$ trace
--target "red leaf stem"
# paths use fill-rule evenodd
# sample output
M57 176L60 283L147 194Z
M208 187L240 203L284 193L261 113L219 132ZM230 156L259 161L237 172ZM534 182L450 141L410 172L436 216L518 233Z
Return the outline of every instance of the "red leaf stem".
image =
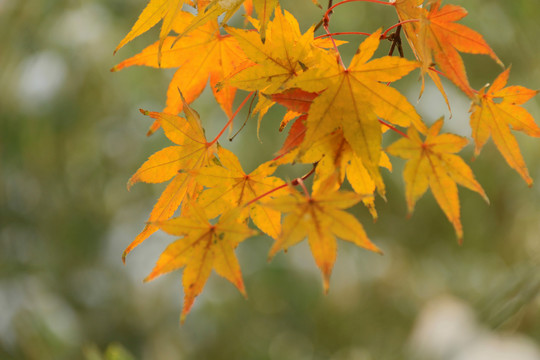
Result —
M248 94L248 95L239 106L235 112L228 121L224 127L216 137L209 143L207 144L211 145L217 142L219 138L220 138L228 127L229 127L233 120L249 99L255 92L253 91Z

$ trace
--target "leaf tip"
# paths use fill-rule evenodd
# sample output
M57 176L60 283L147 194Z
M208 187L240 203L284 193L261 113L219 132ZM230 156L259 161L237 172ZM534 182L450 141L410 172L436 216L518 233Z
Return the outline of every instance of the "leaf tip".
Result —
M272 251L268 254L267 258L267 262L269 263L273 260L275 253L275 251L270 250Z
M246 292L243 282L241 283L241 287L237 285L237 287L240 292L244 298L245 299L247 300L248 298L247 292Z
M135 242L133 242L123 251L122 256L122 261L125 266L127 256L133 249L133 248L138 245L133 243Z
M323 291L325 295L328 295L329 291L330 275L330 273L324 273L323 276Z

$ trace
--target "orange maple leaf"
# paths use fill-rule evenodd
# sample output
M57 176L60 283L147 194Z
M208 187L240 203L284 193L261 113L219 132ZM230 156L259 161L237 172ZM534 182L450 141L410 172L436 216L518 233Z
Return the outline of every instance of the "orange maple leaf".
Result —
M282 147L278 152L276 157L274 160L281 158L295 149L301 144L304 138L306 128L304 123L307 118L307 114L313 101L319 94L307 92L300 89L289 89L282 93L272 94L271 97L272 101L284 106L289 110L280 125L279 131L282 131L287 124L292 119L287 117L287 114L291 114L295 116L299 116L290 129L287 137ZM290 161L294 160L292 155Z
M432 59L429 57L430 53L425 54L425 47L422 47L418 34L420 33L421 26L420 19L425 18L426 10L421 7L424 1L425 0L396 0L393 4L396 10L400 22L403 22L402 26L407 40L416 58L421 64L421 78L422 82L419 97L421 97L424 91L425 83L425 74L428 74L442 95L450 111L450 104L440 78L437 72L432 66ZM424 60L424 56L428 55L428 59Z
M177 144L163 149L152 155L136 172L129 180L128 187L139 181L150 183L158 183L173 179L162 194L151 212L148 223L143 230L125 250L122 256L123 260L131 250L137 246L158 229L154 222L169 219L174 213L188 194L195 194L200 191L199 186L187 172L208 165L216 150L217 144L207 142L197 113L184 103L185 119L174 115L163 113L142 111L145 115L149 115L161 123L168 138Z
M403 138L390 145L387 149L388 153L408 160L405 166L403 174L406 185L406 197L409 213L413 212L416 201L430 188L437 202L449 220L453 225L460 244L463 237L463 232L460 217L460 207L456 182L478 193L488 202L488 198L481 186L475 179L472 171L462 158L454 154L462 149L468 142L466 138L451 134L439 134L444 121L440 119L432 125L427 134L425 140L421 139L417 131L413 128L409 129L407 138Z
M301 241L307 236L313 257L323 276L323 286L326 293L328 291L331 272L337 256L337 248L336 237L352 242L357 245L376 252L382 253L368 238L362 226L354 216L342 210L353 206L364 197L353 192L341 192L333 189L333 184L327 183L331 186L322 186L310 195L302 194L295 189L291 189L291 195L279 197L271 200L264 204L274 209L288 214L283 221L281 234L275 242L269 253L271 259L279 250L285 250Z
M464 64L459 52L490 55L499 65L504 66L500 60L479 33L461 24L454 23L466 16L467 12L464 8L454 5L446 5L440 8L441 0L437 0L432 2L429 12L422 9L420 21L420 25L409 25L416 29L417 41L411 41L415 49L415 53L422 62L423 72L427 72L433 61L437 64L445 75L450 80L472 99L474 92L469 83ZM440 82L434 81L440 89ZM431 77L435 80L435 76L430 72ZM413 4L418 1L412 0Z
M497 147L509 165L516 170L529 186L532 186L533 181L529 175L527 168L520 151L517 141L511 133L510 127L514 130L521 131L530 136L540 137L540 129L531 114L518 105L522 105L536 95L540 91L528 89L522 86L505 86L508 80L510 67L498 76L489 89L484 88L474 97L471 109L471 117L470 122L472 130L472 136L475 141L475 155L479 155L480 151L491 135Z
M165 221L156 222L152 224L169 234L183 237L170 244L161 255L156 265L145 281L149 281L160 275L185 267L183 273L184 303L181 318L182 323L190 310L195 299L202 291L212 269L235 285L243 295L247 296L245 290L240 267L234 251L238 244L247 238L256 234L239 216L238 208L220 216L216 224L211 223L204 210L192 202L188 208L188 214Z
M236 88L228 86L223 87L218 91L216 85L231 73L249 65L250 63L239 46L237 40L228 35L220 35L217 21L212 21L196 29L189 35L175 42L175 38L171 36L166 38L162 49L159 48L159 42L157 42L131 58L125 60L111 70L118 71L125 67L136 65L169 68L179 67L171 80L167 93L167 105L163 112L178 114L182 109L182 101L177 89L181 90L185 100L188 104L198 98L206 86L209 77L214 96L228 117L232 116L232 109ZM176 19L173 29L179 33L194 16L186 12L181 12ZM151 133L159 127L157 122L151 127ZM161 63L158 65L158 54L161 50Z
M279 178L271 176L277 168L276 163L268 162L262 164L249 174L245 173L237 157L229 150L219 147L218 155L221 166L216 165L198 169L195 173L197 177L197 182L210 189L203 191L198 200L199 205L204 207L210 218L232 208L242 208L253 200L266 193L285 184L285 182ZM261 206L257 201L247 206L242 210L248 212L255 225L271 237L277 238L281 230L281 215L278 211Z

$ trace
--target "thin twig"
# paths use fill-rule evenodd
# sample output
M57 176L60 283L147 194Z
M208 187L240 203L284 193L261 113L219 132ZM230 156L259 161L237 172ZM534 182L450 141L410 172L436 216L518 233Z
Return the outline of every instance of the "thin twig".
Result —
M295 186L299 185L302 182L310 176L314 173L318 162L317 162L313 164L313 168L306 174L300 178L297 178L291 181L290 183L286 183L268 191L264 194L260 195L246 203L245 206L248 206L269 195L276 191L277 191L286 187L290 185Z

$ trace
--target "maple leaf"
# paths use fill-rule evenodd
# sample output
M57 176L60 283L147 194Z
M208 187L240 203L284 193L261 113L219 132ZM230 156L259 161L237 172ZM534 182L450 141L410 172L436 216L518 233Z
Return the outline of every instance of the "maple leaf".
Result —
M221 213L231 208L241 208L262 195L285 184L280 178L270 176L278 168L274 162L267 162L262 164L249 174L245 173L237 157L229 150L219 147L218 154L221 166L215 165L196 170L197 180L200 184L210 188L202 193L197 201L211 217ZM248 212L255 225L271 237L277 238L281 230L281 215L278 211L261 206L257 201L242 210Z
M454 23L467 15L467 11L462 7L450 4L441 7L441 0L432 1L429 12L423 9L414 10L414 5L420 2L413 0L406 4L400 3L395 9L402 9L400 15L404 17L420 15L420 25L409 24L405 27L407 36L417 56L422 63L423 73L427 72L433 61L437 64L445 75L449 79L465 93L470 97L474 97L474 92L469 83L464 64L459 52L490 55L499 65L504 66L500 60L479 33L461 24ZM440 90L442 85L433 72L428 72Z
M449 220L453 225L459 242L462 243L463 233L460 217L460 208L456 182L478 193L489 203L488 199L481 186L475 179L471 169L460 157L454 154L462 149L468 142L466 138L451 134L439 134L443 124L442 117L432 125L428 131L425 140L421 139L418 132L413 128L408 129L408 137L396 141L387 148L388 153L408 160L405 166L403 173L406 185L406 197L409 213L413 212L416 201L430 188L437 202Z
M122 257L124 261L128 253L156 231L157 227L154 223L158 221L162 221L170 218L178 208L187 194L196 194L200 187L188 173L188 171L208 165L216 150L216 144L207 142L197 113L186 104L184 104L185 119L178 116L164 113L140 111L160 122L168 138L177 144L163 149L151 156L136 172L130 179L128 183L128 188L137 182L158 183L173 179L162 194L151 212L148 223L143 230L125 250Z
M278 0L253 0L253 4L255 9L257 13L260 24L259 33L260 31L261 40L265 42L266 33L266 29L269 22L272 14L279 2Z
M306 71L295 78L293 85L309 92L323 92L312 101L306 122L306 131L300 153L310 151L314 142L332 132L339 127L343 128L343 133L348 142L359 156L377 186L378 191L384 196L384 184L378 170L380 159L382 132L378 117L407 128L411 123L423 132L425 128L414 108L399 91L380 83L396 81L418 67L418 63L401 58L388 56L368 61L372 57L380 42L381 30L378 30L362 42L349 67L345 69L336 59L335 54L326 54L320 58L321 62L319 66Z
M338 189L346 178L356 193L360 195L373 194L376 188L376 185L364 166L360 157L354 152L352 146L345 140L342 130L337 130L332 133L317 141L313 146L315 150L309 152L300 159L302 162L311 163L317 162L316 172L316 176L313 183L313 190L317 190L320 186L329 186L324 184L331 178L335 179L335 189ZM374 196L363 196L362 201L369 211L375 220L378 216L375 207ZM379 166L384 167L391 171L392 166L385 152L381 152L381 154Z
M307 92L300 89L289 89L284 92L271 95L271 100L286 107L288 110L287 114L294 114L295 116L299 116L290 128L289 133L282 147L278 152L275 161L297 148L302 142L304 138L306 128L304 123L307 118L307 114L314 98L315 98L320 94ZM284 118L280 125L279 131L282 131L289 121L291 119ZM294 159L291 155L291 161Z
M245 0L244 3L244 7L246 14L246 16L252 16L253 12L253 0Z
M246 223L239 219L239 211L236 209L221 215L217 223L212 224L204 210L194 203L190 204L188 214L165 221L160 221L152 224L169 234L183 237L168 246L158 260L156 266L144 281L149 281L160 275L185 267L183 273L184 303L181 318L182 323L189 312L196 297L201 293L208 278L213 268L221 276L232 282L243 295L247 296L245 290L240 267L234 251L238 244L247 238L256 234L254 230L249 228Z
M472 136L475 141L475 156L478 154L491 135L497 147L509 165L516 170L530 187L534 181L530 177L516 140L509 129L521 131L530 136L540 137L540 129L531 114L520 106L536 95L540 91L528 89L522 86L506 86L509 77L510 67L498 76L489 89L485 87L474 97L472 102L470 123L472 130Z
M200 27L187 36L177 41L171 36L166 38L162 49L160 50L158 42L146 48L140 53L120 63L111 70L118 71L128 66L139 65L168 68L179 67L171 80L167 93L167 104L163 112L175 114L181 112L183 102L179 95L178 88L182 91L185 101L189 104L199 97L206 85L209 77L213 93L217 101L228 116L232 116L232 108L236 91L234 87L226 86L217 91L216 84L222 81L229 74L251 64L240 48L236 39L228 35L220 35L217 21L212 21ZM186 12L181 12L175 21L173 29L179 33L194 16ZM161 63L158 65L157 54L161 51ZM151 132L155 131L158 126L157 122L151 127Z
M258 114L258 134L262 118L275 103L268 95L284 92L289 88L289 82L297 75L310 67L317 66L318 62L318 53L334 46L329 39L313 39L313 26L302 35L297 21L291 14L277 7L274 20L268 24L264 37L260 22L254 19L250 19L251 24L260 31L260 36L253 31L233 28L225 26L226 30L237 39L240 45L253 64L242 68L225 79L222 84L250 91L259 91L259 100L252 114ZM295 117L294 113L287 114L289 120ZM347 42L341 41L335 41L337 46Z
M159 38L160 38L158 47L160 50L165 38L172 29L172 25L178 13L182 10L182 6L187 0L150 0L149 2L130 31L118 45L114 52L116 53L119 49L132 40L147 31L163 19L162 25Z
M291 194L273 199L264 204L274 209L288 214L283 221L281 234L275 242L269 253L271 259L279 250L286 250L290 247L300 242L307 236L310 248L316 263L322 273L324 291L328 291L331 272L337 256L337 248L336 237L349 241L361 247L377 252L381 252L368 238L362 226L355 217L342 210L353 206L364 197L352 192L335 191L332 187L322 186L311 194L302 194L295 189L291 189Z
M225 15L222 20L222 24L226 24L232 15L235 13L245 0L211 0L206 7L200 8L197 15L186 27L183 31L178 34L177 40L188 34L188 33L210 21L217 20L218 17L224 13Z
M292 155L288 158L283 159L285 160L280 160L279 163L286 163L294 161L298 152L296 151L303 141L304 139L306 129L305 124L306 118L307 120L307 115L303 115L297 118L289 130L289 132L280 150L278 151L274 160L277 161L282 158L288 154Z
M432 60L428 51L428 59L424 60L425 52L420 50L426 50L421 45L418 35L420 32L421 22L414 22L426 17L426 10L421 7L424 1L425 0L396 0L393 4L396 10L400 22L404 22L402 25L406 38L416 58L421 64L421 78L422 82L419 97L421 97L424 91L425 85L425 74L427 73L430 77L442 95L450 111L451 111L449 101L438 73L432 66Z
M317 163L315 170L316 175L313 185L313 190L317 188L331 177L335 179L336 190L341 185L346 177L356 193L362 195L375 193L376 185L364 166L360 158L353 150L343 135L339 129L321 138L311 145L310 151L299 159L305 163ZM313 101L319 94L311 93L298 89L291 89L279 94L272 95L273 100L293 111L300 113L307 113ZM275 160L279 159L296 149L303 141L306 129L304 122L308 116L304 115L296 120L292 126L286 139ZM378 219L373 196L367 196L361 199L375 220ZM391 170L392 166L386 154L382 151L379 165ZM297 158L294 154L283 162Z
M313 42L313 26L303 36L300 32L298 23L292 14L277 7L273 21L268 23L268 28L266 32L266 39L264 43L256 32L225 26L226 31L237 39L245 54L254 64L233 74L223 83L248 91L261 91L267 94L281 92L287 89L286 83L291 79L311 66L315 65L317 58L314 53Z

